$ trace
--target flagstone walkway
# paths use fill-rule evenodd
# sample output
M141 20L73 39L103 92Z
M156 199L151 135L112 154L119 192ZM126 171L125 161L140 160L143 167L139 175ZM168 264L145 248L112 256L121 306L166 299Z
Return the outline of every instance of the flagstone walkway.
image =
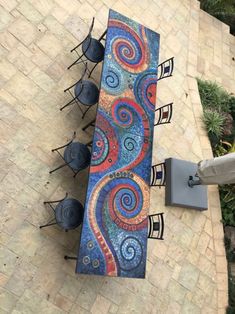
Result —
M218 81L231 92L235 92L235 63L232 59L235 55L235 38L229 34L228 27L200 10L197 0L30 0L0 0L0 169L0 313L96 313L119 313L184 313L225 313L227 302L227 267L223 242L220 205L217 187L208 188L209 208L206 212L164 206L164 189L151 188L151 213L165 211L165 241L149 240L148 247L147 275L145 280L141 280L75 275L73 261L64 262L63 255L76 253L80 230L66 233L55 227L39 230L39 224L45 223L51 214L42 204L44 200L62 198L66 192L84 202L87 177L87 170L80 173L74 181L69 170L63 169L49 176L49 170L59 163L58 157L50 149L66 142L76 129L78 139L85 144L92 138L92 129L84 132L80 129L95 116L95 107L82 122L80 113L75 106L59 111L70 97L62 91L80 77L81 69L78 65L66 71L67 66L74 61L75 56L69 52L86 34L92 17L96 16L94 33L97 37L105 30L109 8L115 9L161 34L160 61L175 55L174 77L158 82L158 105L174 101L173 123L155 128L153 163L161 162L168 157L176 157L197 162L202 159L212 157L210 145L201 121L202 110L195 77L199 76ZM95 72L95 81L99 80L101 66Z

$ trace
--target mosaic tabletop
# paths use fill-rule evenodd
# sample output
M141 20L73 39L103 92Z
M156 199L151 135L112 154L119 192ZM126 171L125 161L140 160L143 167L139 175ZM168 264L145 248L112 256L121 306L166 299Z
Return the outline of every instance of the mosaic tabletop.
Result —
M77 263L76 272L80 273L113 276L145 278L149 204L150 200L150 177L151 169L153 132L159 46L159 34L110 9L109 15L101 82L99 103L98 107L93 141L92 154L85 208L85 212Z

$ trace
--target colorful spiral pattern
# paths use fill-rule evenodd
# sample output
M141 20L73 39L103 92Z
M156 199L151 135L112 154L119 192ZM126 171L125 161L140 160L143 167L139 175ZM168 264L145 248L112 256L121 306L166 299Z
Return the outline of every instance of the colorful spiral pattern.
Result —
M108 87L112 89L114 88L114 89L118 87L120 83L120 80L118 74L113 70L109 70L106 77L105 76L105 81Z
M156 75L159 38L157 34L146 28L114 11L110 10L100 90L100 95L93 140L92 153L86 203L77 268L77 272L101 275L145 278L147 246L148 216L150 196L149 183L150 179L153 130L153 126L157 76Z
M143 195L141 187L139 184L141 182L139 178L133 180L132 175L122 172L120 173L118 172L110 175L111 180L108 185L110 189L107 202L109 210L110 215L113 221L121 228L128 230L136 230L144 228L146 225L146 214L148 201L145 195ZM125 177L125 183L123 183L123 177Z
M138 238L132 237L130 236L125 238L122 242L120 246L121 257L120 259L121 263L120 264L120 268L125 271L130 271L137 268L140 264L142 260L143 252L142 246L141 243Z
M136 140L132 137L129 136L125 138L124 142L124 146L126 150L131 151L135 150L135 148L137 144Z
M125 99L118 99L113 103L112 108L112 117L116 124L122 127L129 127L132 125L133 121L133 106L132 108L133 102L134 101L127 99L123 98Z
M112 45L112 52L116 60L121 66L123 68L127 71L136 73L144 71L147 67L148 61L147 63L149 57L146 48L146 38L145 31L144 27L141 27L141 32L142 38L136 33L134 29L130 27L125 23L121 21L114 20L110 20L108 25L112 31L117 33L119 35L113 37L111 45Z
M148 71L138 77L135 82L134 89L134 93L138 103L142 104L143 108L145 106L151 110L155 110L156 90L157 76L156 71Z
M93 137L94 147L92 155L92 164L96 166L102 163L107 157L109 150L109 143L107 138L105 134L101 129L97 127L95 131L94 138Z
M96 126L94 134L92 154L90 172L98 172L102 169L103 171L109 168L116 163L118 156L118 148L119 150L118 140L113 129L108 121L102 112L97 114Z
M124 79L120 70L114 67L108 66L106 71L105 72L105 76L103 82L103 88L111 94L114 95L120 95L124 90Z

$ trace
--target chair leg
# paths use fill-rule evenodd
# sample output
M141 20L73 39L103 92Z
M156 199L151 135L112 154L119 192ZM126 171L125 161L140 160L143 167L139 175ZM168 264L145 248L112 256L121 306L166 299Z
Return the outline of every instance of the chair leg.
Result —
M83 42L84 41L81 42L70 51L71 52L72 52L78 48L79 46L80 48L80 46Z
M88 72L90 72L88 76L88 78L90 78L92 73L98 64L97 62L92 69L92 70Z
M73 257L65 255L64 258L65 260L69 260L69 259L73 260L77 260L77 257Z
M64 198L59 200L53 201L45 201L42 203L47 204L54 203L58 203L62 201L67 198L68 194L66 191L66 194Z
M39 226L40 229L43 228L54 225L58 224L55 222L54 223L50 223L43 225Z
M93 120L83 127L82 130L84 131L90 126L94 126L94 124L96 120L95 119Z
M78 80L78 81L64 90L64 92L66 92L76 85L80 80Z
M82 116L82 118L83 120L85 116L88 111L91 107L90 105L84 112Z
M63 159L63 156L59 153L58 149L59 150L68 146L72 143L76 136L76 132L74 132L73 135L72 139L67 143L66 144L56 148L52 149L52 152L57 151L57 152Z
M50 174L68 165L67 163L64 164L48 172L50 173Z
M76 172L75 172L73 176L73 178L75 178L79 172L80 171Z
M45 204L56 203L58 201L44 201L43 204Z
M75 98L72 99L72 100L67 103L67 104L60 108L60 112L61 111L68 106L73 104L74 101L75 103Z
M83 54L77 59L67 68L68 70L73 66L78 63L78 61L82 58L84 54ZM82 60L81 62L83 62ZM80 62L79 61L79 63L80 63Z

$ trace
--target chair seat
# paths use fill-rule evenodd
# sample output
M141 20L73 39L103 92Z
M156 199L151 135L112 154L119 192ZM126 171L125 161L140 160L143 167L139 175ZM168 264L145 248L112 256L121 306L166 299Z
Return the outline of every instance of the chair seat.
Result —
M74 92L79 102L80 102L84 105L89 106L93 105L97 103L99 98L99 91L97 86L91 81L87 80L83 80L81 83L81 81L76 84ZM82 87L82 92L81 90Z
M105 49L101 42L96 39L88 37L83 43L82 46L82 51L87 59L92 62L97 63L101 62L104 58L104 51ZM89 45L89 49L88 47Z
M75 199L70 198L66 198L57 205L55 209L55 216L57 224L64 229L68 230L77 228L82 222L83 221L84 209L83 205L77 200Z
M89 150L86 145L83 144L78 142L74 142L69 145L66 148L64 152L64 158L67 164L68 162L69 164L69 165L72 169L76 171L84 169L89 166L90 162L91 155Z

